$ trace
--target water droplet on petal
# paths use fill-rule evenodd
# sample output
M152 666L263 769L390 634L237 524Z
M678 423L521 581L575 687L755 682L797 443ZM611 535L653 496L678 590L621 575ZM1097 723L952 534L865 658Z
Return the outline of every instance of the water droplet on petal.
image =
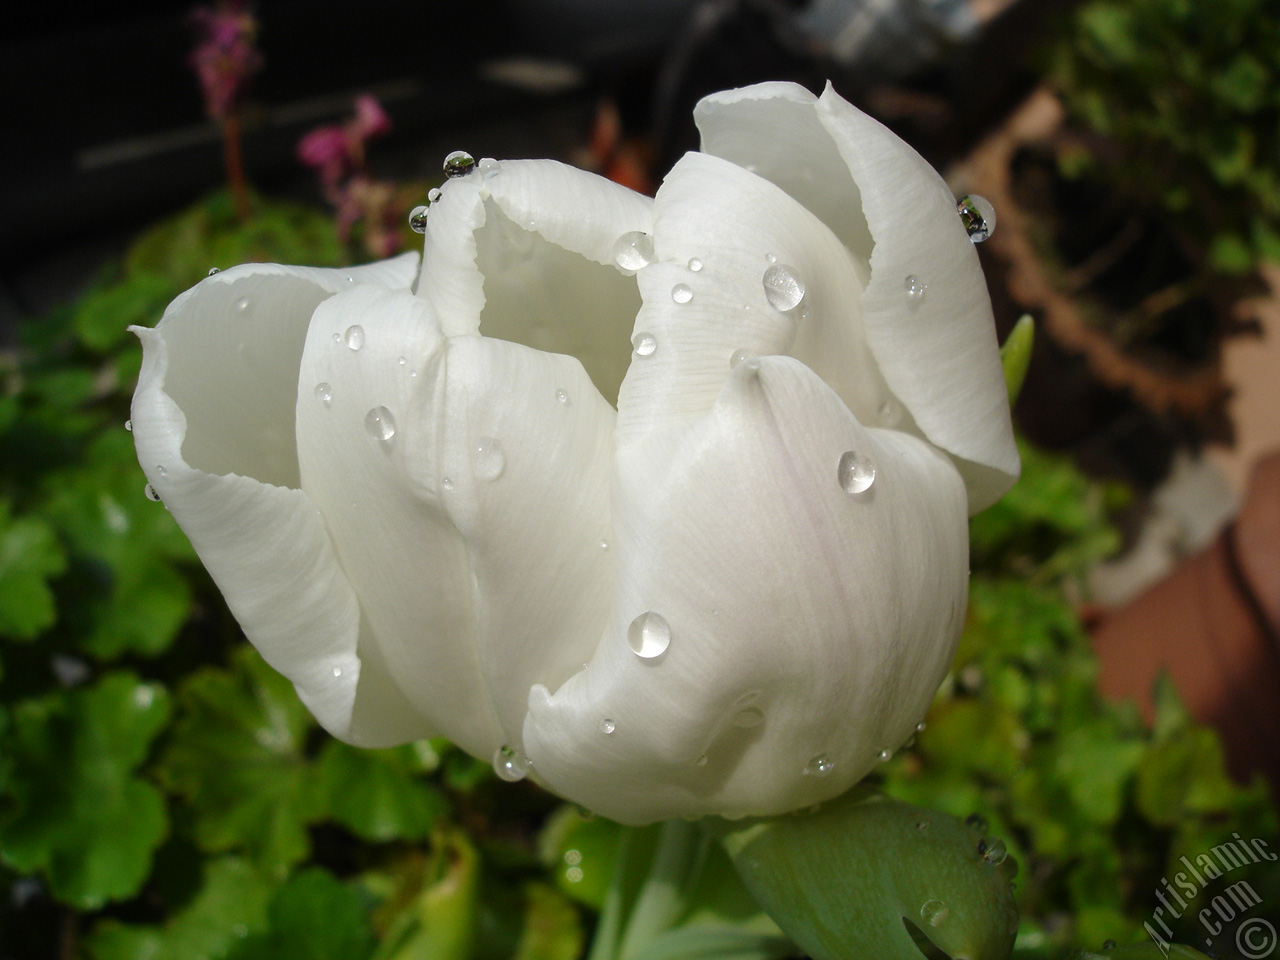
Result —
M562 389L558 389L555 394L557 402L563 405L568 405L570 401L568 393Z
M493 757L493 767L499 778L508 782L516 782L525 778L530 767L528 759L520 755L508 745L503 745L496 750Z
M804 774L810 776L824 776L830 773L834 768L834 761L826 754L819 754L810 760L803 770Z
M837 467L837 478L841 487L849 494L861 494L871 487L877 474L874 464L870 459L851 450L842 454Z
M752 355L744 349L739 348L732 353L729 360L729 365L731 369L735 368L746 360L750 359Z
M634 272L644 268L654 261L654 250L652 236L641 231L631 231L620 236L614 244L612 254L614 261L621 269Z
M161 498L154 488L150 483L147 483L144 488L144 494L149 501L156 502L160 502Z
M693 297L693 290L689 285L682 283L678 283L672 288L671 295L673 301L678 304L685 304L691 301Z
M342 339L342 335L338 332L334 332L332 335L332 340L336 343L340 343Z
M879 751L876 758L881 762L886 762L891 759L893 755L893 751L887 748Z
M601 549L607 551L609 548L609 544L607 540L601 540L599 543Z
M776 255L772 253L766 253L766 260L770 263L776 263L777 259Z
M668 623L659 613L647 611L634 619L628 628L627 639L629 646L636 655L644 659L657 659L667 652L671 639L671 631Z
M993 865L998 865L1004 862L1007 856L1007 848L1004 842L998 838L985 838L978 843L978 855L986 862Z
M908 275L904 280L904 291L909 304L916 305L924 300L926 289L926 285L920 278L914 275Z
M611 719L606 719L602 721L600 726L603 733L607 735L613 734L615 732L616 726L615 722Z
M343 671L342 667L338 666L334 666L331 671L334 678L338 678L343 675Z
M489 481L497 479L503 472L506 464L505 453L499 441L491 437L482 437L476 443L473 453L473 461L475 473L479 479Z
M357 351L361 349L365 341L365 333L362 326L357 324L347 328L344 335L345 342L349 349L353 351Z
M901 408L894 400L886 399L879 406L877 410L878 418L881 426L886 427L892 427L897 425L901 419Z
M124 427L127 432L132 432L132 422L130 418L125 421Z
M448 178L456 178L468 175L475 169L476 163L471 154L461 150L456 150L446 156L443 163L443 171Z
M434 203L438 201L442 195L441 189L432 187L428 192L428 199L429 203Z
M688 269L693 272L698 272L702 270L703 266L701 259L695 257L688 260Z
M794 274L793 270L785 265L773 265L766 270L762 279L765 296L772 307L784 313L794 310L801 302L805 295L805 287Z
M380 441L385 442L390 441L396 432L396 425L391 411L385 406L377 406L367 413L364 422L366 431Z
M633 338L633 347L637 355L641 357L649 357L655 352L657 345L656 338L651 334L643 332L636 334Z
M733 716L732 721L733 726L741 728L752 728L762 724L765 718L764 714L759 708L753 707L749 707L740 710Z
M425 234L427 227L429 208L425 205L418 205L413 208L409 215L408 222L411 229L416 233L421 234Z
M329 406L332 401L332 390L330 384L325 382L317 383L314 389L314 394L325 406Z
M950 908L942 900L932 899L921 906L920 911L921 920L930 927L938 927L949 918Z
M163 477L168 473L163 465L156 465L156 471L159 476Z
M923 720L917 724L915 728L918 733L923 732L926 728L926 724Z
M442 478L441 485L443 489L447 491L452 489L454 484L451 478L446 476Z
M500 171L500 166L494 158L486 157L479 160L478 169L484 179L490 179L497 175Z
M975 193L961 198L956 205L958 213L971 241L975 243L983 242L991 236L996 226L996 215L993 205L985 198Z
M235 306L236 309L241 312L247 312L250 306L250 301L248 297L243 297L236 301Z
M214 266L216 267L211 267L208 271L207 276L213 276L221 272L221 268Z

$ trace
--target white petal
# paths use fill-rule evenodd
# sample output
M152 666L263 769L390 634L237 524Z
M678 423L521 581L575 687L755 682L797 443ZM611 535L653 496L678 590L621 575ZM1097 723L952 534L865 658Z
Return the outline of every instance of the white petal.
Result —
M838 794L865 774L882 749L895 749L910 736L946 669L959 633L966 592L967 540L964 485L947 459L928 444L899 432L863 428L819 377L791 358L771 357L738 366L708 417L684 430L657 432L620 453L614 488L618 586L608 627L591 665L554 692L534 688L524 741L538 773L553 789L627 824L707 813L774 814ZM663 616L670 629L670 646L661 657L642 659L628 645L628 627L647 610ZM836 478L841 456L852 449L875 464L875 482L862 494L848 494ZM805 774L805 767L821 756L833 765L825 775Z
M513 269L523 261L537 260L547 243L601 265L612 265L613 244L624 232L653 230L652 200L606 179L551 160L506 160L498 164L498 173L488 178L478 173L445 183L426 221L425 252L417 294L430 302L446 337L478 332L493 276L485 276L477 265L477 234L497 215L509 223L493 228L498 235L489 240L499 248L490 251L489 268ZM575 293L575 283L556 284L560 292ZM625 340L629 323L616 336ZM529 295L534 301L541 292L534 288ZM535 271L519 279L537 279ZM607 281L617 275L600 274ZM562 320L563 312L549 319Z
M363 745L378 746L426 735L431 732L397 695L385 695L386 678L378 664L362 661L359 607L335 557L318 510L298 488L292 410L303 336L314 305L345 279L334 272L250 264L210 278L175 301L156 330L134 328L144 345L144 360L132 409L133 433L140 460L151 483L193 543L244 630L270 664L290 678L321 723L336 735ZM403 282L416 266L416 256L356 271L391 282ZM383 705L374 717L360 706L371 695Z
M826 223L856 256L870 259L871 276L861 297L864 332L890 390L901 400L911 419L898 428L916 430L955 457L966 480L973 513L995 501L1015 479L1019 469L999 362L989 301L977 256L955 212L955 199L937 173L896 135L840 98L829 86L820 99L792 84L763 84L706 97L694 111L706 149L778 184ZM905 295L908 276L925 285L924 299L912 301Z
M890 395L863 338L858 299L862 285L858 266L844 246L820 220L772 183L716 156L692 153L681 159L666 179L655 200L655 262L637 275L644 304L636 320L635 335L652 337L656 345L650 354L637 352L620 397L618 442L621 447L647 432L701 416L711 408L728 376L733 355L791 354L817 371L861 419L868 420ZM769 302L764 278L785 274L803 285L803 297L788 310L791 301Z
M426 484L407 464L414 438L425 437L420 447L429 455L442 416L441 385L435 366L444 342L426 303L405 290L392 291L373 286L358 286L326 301L316 311L307 336L297 395L298 448L303 489L322 513L339 560L355 592L373 640L398 688L440 733L477 755L497 737L497 724L484 687L474 646L473 589L465 544L439 504L439 490Z
M424 299L363 286L327 302L316 312L304 359L298 418L303 487L321 508L382 655L406 696L444 733L475 756L487 757L501 744L519 745L529 688L535 682L559 684L590 655L607 608L611 565L600 543L610 536L608 495L613 413L575 359L485 338L462 336L444 340ZM350 349L348 331L360 325L359 350ZM319 394L308 393L308 384L325 384Z
M449 341L442 361L445 383L436 470L453 481L441 494L445 511L466 542L476 600L476 648L485 682L503 730L503 743L519 747L530 688L536 683L559 686L591 656L608 613L613 579L609 498L614 410L596 391L578 360L498 340L460 336Z
M871 276L862 298L866 335L888 383L904 403L927 438L956 457L991 469L969 471L971 513L993 504L1012 484L1020 472L988 293L977 255L956 212L954 196L941 178L907 143L838 96L829 85L815 107L819 118L835 142L860 189L862 205L875 245L871 258ZM904 286L910 276L924 284L924 297L908 306Z

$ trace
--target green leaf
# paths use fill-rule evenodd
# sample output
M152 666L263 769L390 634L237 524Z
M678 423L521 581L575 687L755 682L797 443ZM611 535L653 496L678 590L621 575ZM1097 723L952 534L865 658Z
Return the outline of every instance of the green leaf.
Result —
M163 926L130 925L111 920L100 923L89 938L87 948L92 960L191 960L197 956L217 960L224 957L244 938L267 927L267 903L273 887L244 861L236 858L223 858L207 863L202 887L191 902L177 910Z
M21 872L43 871L56 898L83 909L97 909L107 901L129 898L140 888L150 870L152 854L166 834L168 824L163 796L149 783L133 775L170 715L169 700L162 688L141 682L131 673L113 673L90 687L20 703L14 711L12 732L7 739L13 769L10 798L0 816L0 857Z
M1238 789L1226 773L1222 744L1212 730L1198 727L1187 727L1154 746L1141 761L1137 778L1137 802L1143 814L1154 823L1171 827L1190 816L1227 811Z
M574 805L564 805L548 819L539 841L539 850L542 861L552 872L557 888L566 895L598 911L602 908L611 881L614 875L625 828L608 819L584 816Z
M268 909L268 930L240 941L229 953L228 960L364 960L372 954L374 942L365 908L359 893L343 884L326 871L318 868L310 868L294 876L277 891Z
M1034 342L1034 322L1030 314L1024 314L1016 323L1000 348L1000 354L1010 408L1015 405L1022 389L1031 359Z
M274 671L246 644L235 651L232 670L203 669L190 676L178 691L178 718L158 772L168 787L188 800L194 816L196 840L204 850L215 853L241 849L262 868L281 877L291 865L305 858L311 849L306 827L320 815L321 809L313 772L303 753L305 738L314 724L290 683Z
M1004 848L951 817L856 790L810 814L740 821L707 821L721 837L745 883L786 934L816 960L919 960L920 954L903 920L911 924L947 954L978 960L999 960L1010 955L1017 927L1017 913L1011 883L1015 867L1000 851Z
M764 934L731 928L682 927L667 931L646 944L644 948L632 956L631 960L783 960L797 955L797 947L785 936Z
M127 327L132 324L151 326L159 319L166 304L183 289L168 278L149 272L139 272L122 281L105 286L91 293L78 303L74 317L74 328L82 343L91 350L104 351L115 346L128 335Z
M0 500L0 635L26 640L34 638L54 623L57 614L53 592L48 581L65 570L65 557L54 530L44 521L34 516L12 518L8 504Z
M1073 954L1070 960L1210 960L1204 954L1190 947L1174 944L1164 948L1154 943L1139 944L1113 947L1104 953L1098 953L1083 951Z
M1144 745L1140 742L1122 739L1111 722L1099 721L1067 731L1057 745L1057 771L1063 780L1078 810L1090 821L1102 824L1114 823L1120 814L1125 789L1144 753Z
M438 818L447 812L447 802L436 788L424 780L422 775L434 768L436 757L425 742L387 750L363 750L331 739L323 748L318 768L319 786L323 806L330 816L366 840L381 842L398 839L419 840L427 836Z
M539 884L529 884L526 889L527 903L522 936L513 960L579 960L585 939L580 916L571 902L551 887Z
M397 910L375 955L376 960L466 960L471 954L475 936L478 906L479 858L467 836L460 831L450 830L438 834L433 844L432 854L406 888L391 904Z

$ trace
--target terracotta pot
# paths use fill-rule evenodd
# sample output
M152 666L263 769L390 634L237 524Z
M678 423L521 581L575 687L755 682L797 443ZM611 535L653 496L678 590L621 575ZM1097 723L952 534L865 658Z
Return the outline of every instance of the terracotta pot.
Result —
M1279 450L1262 459L1253 470L1246 500L1236 520L1203 552L1186 561L1169 576L1097 627L1092 638L1101 666L1100 687L1104 695L1117 699L1137 699L1149 722L1152 716L1152 692L1159 671L1167 670L1195 718L1217 729L1224 741L1231 773L1242 781L1259 772L1269 779L1274 794L1280 798L1280 454Z

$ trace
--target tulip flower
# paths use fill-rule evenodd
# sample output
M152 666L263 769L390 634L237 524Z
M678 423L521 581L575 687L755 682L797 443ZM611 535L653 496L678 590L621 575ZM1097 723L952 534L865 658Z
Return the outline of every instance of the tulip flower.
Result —
M138 329L145 355L132 412L138 454L151 485L189 536L249 638L334 736L373 747L442 734L510 779L530 776L557 793L626 824L709 814L768 816L838 796L912 736L953 656L967 600L967 515L996 501L1019 471L988 295L966 224L944 182L908 145L828 89L820 98L795 85L770 83L709 96L695 109L704 149L681 158L652 199L554 161L458 161L425 218L425 253L342 271L253 264L218 272L175 300L155 329Z

